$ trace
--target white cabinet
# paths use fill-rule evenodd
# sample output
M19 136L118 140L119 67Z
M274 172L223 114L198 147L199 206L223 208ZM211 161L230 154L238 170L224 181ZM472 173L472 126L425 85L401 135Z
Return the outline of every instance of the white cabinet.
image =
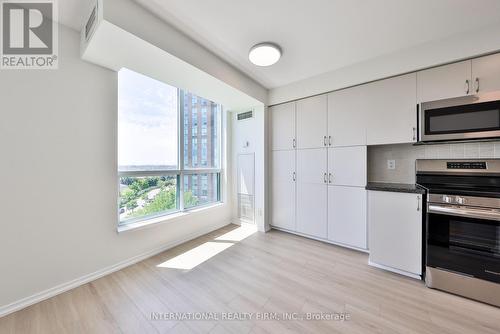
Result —
M297 148L300 149L319 148L327 145L327 95L321 95L304 99L297 102L296 111L297 109Z
M334 147L347 146L391 144L416 142L416 131L417 123L416 74L413 73L342 90L329 94L328 105L328 115L329 133Z
M335 242L349 246L363 249L367 249L367 223L366 210L367 192L364 188L360 187L328 186L328 239Z
M294 148L296 127L296 120L295 103L292 102L268 108L271 116L271 126L272 130L271 132L272 150L286 150Z
M500 90L500 54L496 54L492 55L478 58L472 60L472 67L473 93L485 93Z
M475 94L491 92L500 90L500 54L496 54L487 56L421 71L417 73L417 93L419 102L424 102Z
M366 121L370 108L366 100L364 85L333 92L328 95L328 134L331 139L332 145L336 147L341 146L347 146L366 145Z
M370 107L370 111L368 115L367 138L367 145L373 145L407 143L416 142L417 138L417 121L416 74L413 73L371 83L366 85L366 93L364 98Z
M369 234L370 262L373 264L386 267L387 269L406 274L415 275L421 275L422 265L422 195L416 194L392 192L372 191L368 191L368 212Z
M417 72L417 94L418 102L425 102L468 95L472 93L473 89L471 78L471 60L461 62L429 69Z
M326 239L327 235L327 170L327 148L321 148L319 149L311 149L297 150L297 213L296 220L298 232L320 238Z
M272 196L271 225L277 227L295 231L296 229L296 184L295 180L296 176L295 166L296 154L296 150L286 150L282 151L272 151Z
M367 146L353 146L351 147L336 147L328 149L328 174L329 184L343 186L354 186L365 187L367 180Z

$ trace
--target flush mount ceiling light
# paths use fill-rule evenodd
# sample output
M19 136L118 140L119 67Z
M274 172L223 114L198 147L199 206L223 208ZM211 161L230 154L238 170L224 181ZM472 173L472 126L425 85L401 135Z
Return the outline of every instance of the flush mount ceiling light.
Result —
M265 42L267 43L260 43L252 47L249 52L249 60L254 64L258 66L269 66L275 64L280 58L282 53L281 49L278 45L271 43Z

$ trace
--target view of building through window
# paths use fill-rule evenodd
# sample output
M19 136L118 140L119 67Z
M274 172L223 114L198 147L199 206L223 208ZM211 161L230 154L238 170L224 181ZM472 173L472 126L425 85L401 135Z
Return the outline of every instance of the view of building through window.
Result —
M218 104L127 69L122 69L119 73L119 112L118 137L120 192L119 214L121 223L126 223L157 215L161 215L214 202L220 201L220 130L222 106ZM178 127L180 117L182 126Z

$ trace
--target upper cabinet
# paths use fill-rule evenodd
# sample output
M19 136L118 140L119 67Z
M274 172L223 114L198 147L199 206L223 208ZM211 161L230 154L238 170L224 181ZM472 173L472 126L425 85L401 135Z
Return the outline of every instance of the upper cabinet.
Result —
M342 90L330 93L328 101L328 114L329 136L334 147L404 143L416 142L417 111L416 106L416 74L413 73Z
M332 145L336 147L345 146L366 145L366 120L370 107L366 100L366 85L363 85L333 92L328 95L328 135Z
M500 53L492 55L474 59L472 61L472 84L471 88L474 94L481 93L485 93L500 90Z
M269 109L271 116L272 132L271 136L272 146L272 150L287 150L294 149L296 144L295 132L296 130L296 117L295 102L291 102L271 107Z
M471 81L471 61L469 60L429 69L423 71L417 72L417 94L418 102L425 102L455 97L468 95L473 92L473 84Z
M394 144L416 142L417 138L416 127L417 129L416 73L404 75L374 82L366 85L365 90L364 99L369 106L368 121L368 126L366 127L367 143L369 145Z
M316 96L300 100L296 103L297 117L297 148L299 149L320 148L328 145L327 130L327 94L324 95Z
M417 142L417 104L432 101L491 92L500 90L500 54L487 56L442 66L340 90L276 106L270 108L272 124L272 150L302 149L407 143Z

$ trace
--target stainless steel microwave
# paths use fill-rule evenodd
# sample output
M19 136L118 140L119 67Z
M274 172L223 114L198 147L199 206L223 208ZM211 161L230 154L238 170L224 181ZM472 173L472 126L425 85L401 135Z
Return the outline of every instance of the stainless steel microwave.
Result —
M462 140L487 139L500 138L500 92L494 92L477 95L466 96L430 102L421 103L419 110L419 141L424 142L447 141Z

